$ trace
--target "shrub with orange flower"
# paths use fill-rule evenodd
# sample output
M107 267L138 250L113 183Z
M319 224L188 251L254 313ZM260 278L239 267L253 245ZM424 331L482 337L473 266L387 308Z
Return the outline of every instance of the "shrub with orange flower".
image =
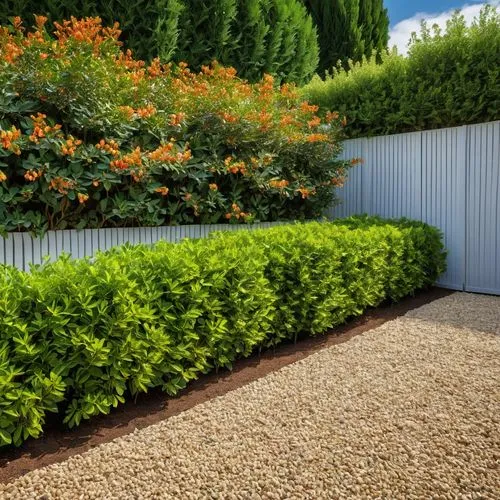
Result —
M16 230L21 226L34 231L64 227L94 227L97 223L111 226L230 222L317 217L333 197L334 180L344 179L351 162L333 160L340 152L340 118L332 112L323 123L316 114L318 107L302 100L294 85L280 85L269 75L255 85L240 79L233 68L226 68L216 62L193 72L186 63L164 65L157 58L148 64L134 58L131 51L121 51L118 26L104 27L96 18L72 19L57 24L53 36L45 27L46 18L39 17L33 30L25 30L20 19L15 19L13 28L0 28L0 93L4 88L7 96L0 132L0 153L2 157L2 177L9 178L10 202L6 204L6 230ZM26 189L29 181L29 203L17 203L16 190ZM97 203L87 203L89 191ZM22 224L14 223L20 215L25 218Z

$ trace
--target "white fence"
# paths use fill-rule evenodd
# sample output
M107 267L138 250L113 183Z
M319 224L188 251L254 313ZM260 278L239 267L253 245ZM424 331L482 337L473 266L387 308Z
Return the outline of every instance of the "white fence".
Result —
M115 246L129 242L133 244L142 243L150 244L160 240L175 242L185 238L202 238L214 231L224 231L247 230L270 227L275 225L286 224L286 222L275 222L271 223L259 223L248 225L215 224L132 228L115 228L75 230L48 231L43 238L34 238L28 233L10 233L6 238L0 237L0 264L7 264L12 265L22 270L29 271L31 264L40 264L46 256L52 261L63 253L67 253L76 258L81 258L94 255L98 251L103 251Z
M496 294L500 293L500 121L481 124L437 130L345 141L345 158L362 157L365 163L351 170L348 181L338 194L345 201L330 211L330 216L336 217L362 213L375 214L385 217L407 217L422 220L440 228L443 232L448 252L448 270L440 279L441 286L453 289Z

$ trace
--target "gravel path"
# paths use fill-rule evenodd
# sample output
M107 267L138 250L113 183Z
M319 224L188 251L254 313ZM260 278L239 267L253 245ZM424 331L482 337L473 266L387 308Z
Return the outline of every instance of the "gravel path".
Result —
M500 499L500 298L457 293L436 301L340 345L330 347L241 388L171 418L57 464L27 474L8 485L0 486L0 499L198 499L205 498L238 499L428 498L443 499L465 498Z

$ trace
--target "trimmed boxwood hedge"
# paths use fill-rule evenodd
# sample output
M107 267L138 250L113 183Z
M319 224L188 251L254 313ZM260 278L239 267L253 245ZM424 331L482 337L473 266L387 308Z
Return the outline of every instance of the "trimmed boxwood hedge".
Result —
M24 273L12 267L0 267L0 445L19 444L28 438L41 435L47 412L57 412L70 427L99 413L106 413L128 398L158 385L172 396L201 374L220 367L230 368L234 360L266 347L294 338L300 333L320 334L386 299L396 300L434 282L445 268L445 255L439 230L419 222L381 220L365 216L326 223L316 222L276 227L271 229L217 234L204 240L187 240L178 244L161 242L151 246L122 246L98 255L92 260L70 260L69 256Z

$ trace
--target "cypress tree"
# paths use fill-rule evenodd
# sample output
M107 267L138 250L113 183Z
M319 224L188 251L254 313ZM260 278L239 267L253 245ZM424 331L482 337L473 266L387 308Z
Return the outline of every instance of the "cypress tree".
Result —
M319 55L316 27L301 0L137 0L133 2L129 0L5 0L6 4L0 12L0 24L8 24L11 17L19 15L23 17L26 25L33 24L33 15L42 13L49 16L50 21L61 21L72 17L100 16L104 25L112 25L115 21L119 21L125 47L132 49L135 57L146 60L158 57L163 61L186 62L195 70L215 60L227 66L234 66L242 77L252 81L259 80L265 72L275 75L279 81L306 83L315 72Z
M373 51L379 52L387 47L389 23L387 11L383 6L383 0L303 0L313 19L318 29L318 37L320 48L320 61L318 69L320 73L331 70L340 61L344 66L348 65L348 60L359 61L365 56L370 57Z
M366 57L370 57L375 52L379 53L387 48L389 37L389 19L387 10L383 5L383 0L360 0L359 21L359 25L361 28L361 35L364 42L364 49L363 53Z

